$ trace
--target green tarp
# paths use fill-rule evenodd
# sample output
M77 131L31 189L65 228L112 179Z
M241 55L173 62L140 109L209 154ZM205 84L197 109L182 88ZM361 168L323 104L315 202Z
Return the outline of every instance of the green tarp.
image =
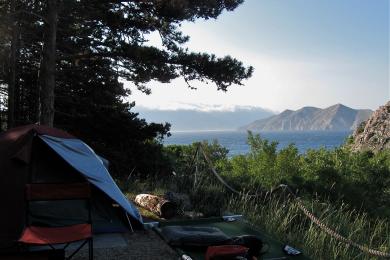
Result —
M283 250L284 244L274 239L270 236L263 232L261 232L242 220L237 220L229 222L221 218L209 218L207 219L194 220L184 221L174 221L160 222L159 227L178 225L183 226L215 227L219 229L229 236L232 237L243 235L255 235L261 238L264 243L268 245L268 251L258 259L270 259L295 259L297 260L310 259L303 254L298 256L289 256L285 254ZM175 248L179 252L183 252L188 255L193 259L204 260L205 251L194 248Z

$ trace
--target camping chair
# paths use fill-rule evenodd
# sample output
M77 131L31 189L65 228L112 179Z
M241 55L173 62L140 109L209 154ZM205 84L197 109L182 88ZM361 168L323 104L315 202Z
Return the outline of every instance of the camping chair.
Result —
M26 197L26 224L19 241L21 244L28 245L42 246L46 245L55 250L54 245L65 244L62 249L63 252L72 242L83 241L67 259L71 259L87 242L89 247L89 259L93 260L93 246L91 218L90 187L88 183L55 184L48 184L38 183L36 184L27 184L25 193ZM86 223L60 227L47 227L30 225L29 219L30 215L30 207L29 205L31 201L73 200L82 200L87 200L88 214L88 222Z

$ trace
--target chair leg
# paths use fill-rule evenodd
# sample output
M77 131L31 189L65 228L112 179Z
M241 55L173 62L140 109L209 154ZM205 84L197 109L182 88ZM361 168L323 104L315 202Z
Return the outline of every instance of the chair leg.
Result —
M89 260L93 260L93 239L92 236L89 240Z
M25 253L23 252L27 251L25 248L24 244L18 243L17 242L16 247L17 253L20 254Z
M71 255L66 258L66 260L70 260L74 255L78 253L81 248L86 244L88 243L86 242L90 242L88 240L84 240L84 241Z

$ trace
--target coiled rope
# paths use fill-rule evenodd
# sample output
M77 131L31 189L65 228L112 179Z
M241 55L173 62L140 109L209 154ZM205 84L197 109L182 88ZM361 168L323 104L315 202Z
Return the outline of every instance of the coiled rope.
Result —
M347 238L329 227L305 207L302 201L291 189L288 185L282 184L276 188L271 191L274 192L281 189L288 192L292 197L297 204L298 208L302 211L304 215L308 218L321 229L325 233L339 241L349 245L356 248L365 253L373 256L386 258L390 258L390 253L384 252L374 249L369 248L368 246L362 245ZM196 152L201 151L203 156L208 164L214 176L231 192L239 195L243 194L243 193L235 189L228 184L223 179L217 172L211 161L205 152L201 143L198 147ZM262 195L256 194L249 194L248 197L258 197Z

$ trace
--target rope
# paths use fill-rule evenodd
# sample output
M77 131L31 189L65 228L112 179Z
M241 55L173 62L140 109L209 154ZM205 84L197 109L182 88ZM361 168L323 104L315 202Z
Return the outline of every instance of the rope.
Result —
M296 196L294 192L290 189L290 187L284 184L278 186L288 191L288 193L292 195L297 204L299 208L304 214L307 217L314 223L323 231L332 237L342 242L352 246L360 250L361 251L371 255L376 256L387 258L390 258L390 253L383 252L378 250L372 249L364 245L362 245L351 240L340 234L334 230L330 228L319 219L304 206L300 198Z
M189 174L192 174L194 163L195 165L195 162L197 159L198 150L200 149L200 146L198 146L197 145L196 150L193 156L189 165L187 165L186 169L183 171L188 174L189 171ZM190 173L189 170L192 170Z
M351 240L340 234L326 225L318 218L305 207L302 201L291 189L288 185L282 184L277 187L270 192L272 193L280 189L282 189L292 195L293 198L296 202L298 207L303 213L307 217L323 231L330 236L337 240L354 247L367 254L374 256L386 258L390 258L390 253L383 252L378 250L369 248L368 246L362 245ZM223 178L218 174L213 165L211 161L206 154L200 143L199 150L201 151L213 174L227 189L234 193L239 195L244 194L233 188L223 180ZM261 196L258 194L246 195L252 197L256 197Z
M207 163L208 163L211 170L214 175L227 189L236 194L240 194L242 193L232 187L224 181L222 177L217 173L211 161L206 154L200 143L199 148L199 149L202 153Z
M217 172L211 161L207 155L202 147L202 144L200 144L198 149L197 150L201 151L213 174L220 182L222 184L229 190L233 193L239 195L241 195L245 193L241 191L239 191L235 189L227 183L226 182ZM263 196L260 194L245 194L245 196L250 198ZM280 188L281 187L277 187L277 188L271 191L271 193L274 192Z

